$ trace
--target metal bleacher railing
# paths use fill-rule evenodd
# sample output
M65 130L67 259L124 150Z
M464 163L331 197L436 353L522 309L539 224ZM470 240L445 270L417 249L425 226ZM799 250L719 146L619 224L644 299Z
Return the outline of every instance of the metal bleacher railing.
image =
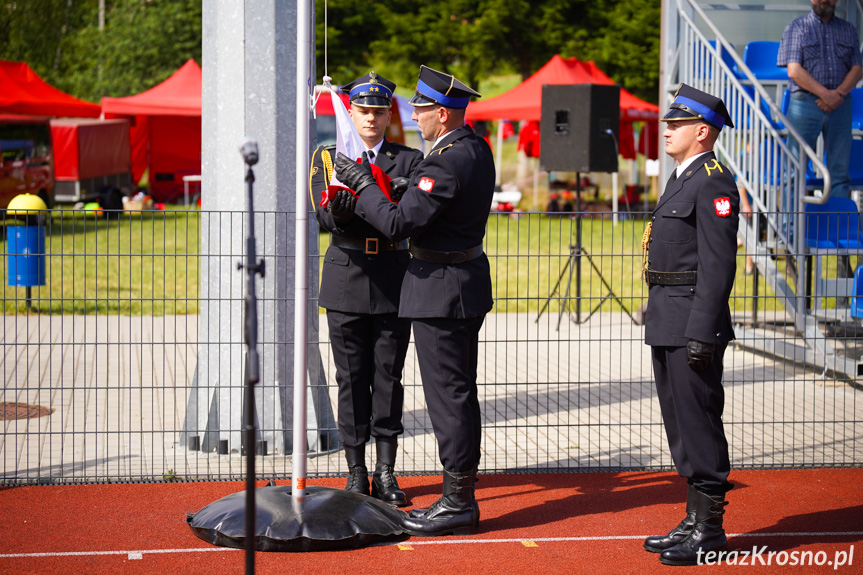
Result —
M741 219L740 235L758 271L765 276L769 288L786 302L785 309L803 340L801 345L777 346L761 333L744 328L737 334L741 340L759 346L768 341L765 351L850 375L863 374L863 364L859 358L841 354L826 333L835 325L852 320L847 302L853 287L851 279L827 282L837 288L828 294L837 298L831 309L811 305L812 297L826 294L813 292L810 280L811 265L820 270L829 270L818 258L842 258L858 255L858 249L816 249L807 242L804 217L808 206L822 204L830 199L831 181L820 154L806 144L784 115L779 103L787 80L782 80L782 70L770 65L778 46L777 42L753 43L753 53L742 59L696 0L678 0L679 38L673 66L666 84L670 98L673 87L682 82L723 97L728 107L736 128L723 131L716 145L719 155L735 174L741 189L749 194L753 215ZM793 139L799 144L799 156L793 155L787 143ZM807 185L807 168L810 180L819 179L818 191ZM757 63L762 77L753 72L744 60ZM778 265L777 255L785 265Z
M102 215L75 210L54 210L47 219L45 253L46 270L44 286L33 288L29 302L25 288L9 286L6 266L2 266L2 411L0 442L0 484L242 479L245 468L242 448L191 440L187 424L195 395L213 382L195 381L201 354L220 354L222 372L243 372L231 349L242 347L242 317L229 311L242 301L243 274L234 267L243 252L244 213L197 211L138 212ZM647 295L640 277L644 213L632 213L616 226L608 212L583 213L581 242L593 265L571 266L579 214L491 214L484 246L491 263L495 305L481 332L478 378L483 420L482 472L513 473L671 468L642 327L633 320ZM765 468L858 465L863 459L863 397L855 379L793 361L753 353L739 345L728 348L725 365L726 409L724 418L734 467ZM404 372L404 426L397 466L400 473L439 473L437 451L426 410L412 343ZM788 302L768 290L763 276L744 274L744 253L741 249L731 308L738 325L785 321ZM288 433L272 415L278 410L284 386L265 365L257 398L260 436L274 437ZM278 273L260 280L261 330L271 333L279 304L292 305L293 290L279 284ZM323 376L309 392L324 397L335 410L335 378L325 320L307 345L320 353ZM331 445L310 450L308 477L345 475L343 453ZM291 456L271 441L256 465L259 478L285 479L291 475ZM260 242L258 252L270 271L294 255L290 244L267 248ZM213 396L225 413L243 410L240 384ZM285 224L287 213L256 213L256 224L267 230ZM222 278L223 291L203 291L199 277L205 267ZM790 331L763 337L765 345L793 345L799 338ZM262 338L261 346L280 355L293 355L293 344ZM317 267L330 239L323 233L308 257ZM233 335L228 342L212 343L203 335L217 328ZM309 429L315 437L335 433L333 426ZM241 434L240 424L220 430L226 438ZM844 345L860 353L855 338L846 338ZM317 309L316 291L311 290L308 308ZM569 272L580 266L581 282ZM4 234L0 248L8 252Z

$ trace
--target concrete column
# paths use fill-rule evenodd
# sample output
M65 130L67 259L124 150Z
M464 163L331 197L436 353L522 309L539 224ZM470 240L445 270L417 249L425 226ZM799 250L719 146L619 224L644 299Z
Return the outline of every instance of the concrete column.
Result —
M286 0L217 0L203 3L203 49L202 186L200 319L198 364L187 407L181 448L188 437L198 435L202 452L218 451L227 439L229 454L242 453L245 344L243 340L243 300L247 277L235 265L244 258L248 219L245 177L246 167L238 149L245 136L258 142L260 160L254 167L255 232L258 257L266 262L266 277L257 280L261 382L254 390L260 440L266 441L269 455L291 454L293 447L293 306L295 213L296 42L297 4ZM318 346L309 345L308 451L326 451L337 447L334 416L328 399ZM309 228L309 245L315 253L309 259L309 291L318 294L317 225ZM318 307L308 306L309 341L318 341Z

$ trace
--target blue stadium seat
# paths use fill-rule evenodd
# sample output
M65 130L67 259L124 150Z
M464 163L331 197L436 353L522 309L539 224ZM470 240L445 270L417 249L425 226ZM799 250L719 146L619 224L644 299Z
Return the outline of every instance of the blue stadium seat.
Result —
M852 138L849 169L849 174L851 181L851 187L854 189L863 189L863 140ZM823 178L816 178L811 161L807 164L806 180L806 184L809 189L817 189L823 186Z
M726 65L731 69L732 73L736 78L740 79L746 77L741 73L739 71L737 65L733 58L727 50L721 47L721 56ZM710 40L709 43L712 47L716 46L716 40Z
M770 119L772 125L778 130L785 130L785 125L780 121L774 121L774 119L769 105L763 98L761 101L761 110L769 120ZM744 85L743 88L755 101L756 94L755 89L753 86ZM782 109L783 115L787 110L787 102L785 102L785 95L783 95L783 102L779 105L786 108Z
M821 177L816 177L816 176L811 160L807 164L806 175L805 173L806 185L807 189L822 189L824 184L824 179Z
M863 130L863 88L855 88L851 91L852 105L852 130Z
M830 198L823 204L806 204L806 240L808 248L819 249L846 249L850 250L863 249L863 233L860 228L859 212L856 203L848 198Z
M858 266L854 274L852 293L850 300L850 314L852 318L859 319L863 319L863 266Z
M851 180L851 187L857 189L863 189L863 140L857 139L853 139L851 145L851 155L849 169L849 173Z
M790 101L790 90L786 88L783 93L782 98L780 104L780 109L783 115L787 115L788 110ZM786 130L784 123L780 121L774 121L773 123L777 130Z
M776 65L779 46L779 42L773 41L754 41L746 44L743 55L743 60L758 80L788 80L787 69Z

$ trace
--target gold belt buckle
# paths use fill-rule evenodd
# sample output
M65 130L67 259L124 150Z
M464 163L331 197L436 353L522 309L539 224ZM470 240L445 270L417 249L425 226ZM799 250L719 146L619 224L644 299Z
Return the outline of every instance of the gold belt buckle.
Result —
M365 253L369 255L377 255L379 252L379 238L365 238Z

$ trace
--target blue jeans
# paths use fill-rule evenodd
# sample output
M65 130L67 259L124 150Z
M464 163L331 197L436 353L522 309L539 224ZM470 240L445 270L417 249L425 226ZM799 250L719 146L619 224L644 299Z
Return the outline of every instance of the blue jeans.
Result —
M827 169L831 180L831 197L850 198L850 181L849 170L852 134L851 130L852 112L851 97L846 97L844 103L838 108L830 112L824 112L816 104L817 96L798 90L791 95L787 115L788 120L797 130L809 146L814 150L819 135L823 135ZM789 138L789 148L796 157L799 153L797 142Z

